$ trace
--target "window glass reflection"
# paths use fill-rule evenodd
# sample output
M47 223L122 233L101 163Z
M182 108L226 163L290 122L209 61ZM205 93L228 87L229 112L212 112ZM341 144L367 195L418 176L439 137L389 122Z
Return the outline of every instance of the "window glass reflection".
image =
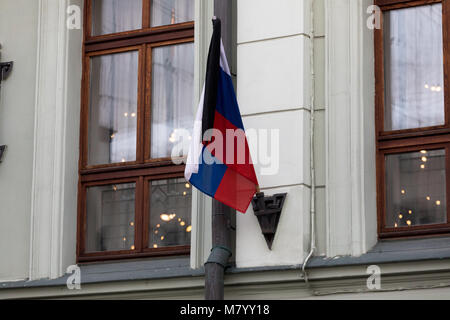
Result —
M443 56L442 11L442 4L434 4L403 9L386 11L383 19L384 39L385 89L385 131L408 129L441 125L445 123L444 112Z
M94 165L136 161L137 100L138 85L138 51L91 57L90 104L89 119L88 164Z
M87 211L86 236L86 252L93 252L114 251L125 250L134 250L135 216L135 183L122 184L92 187L87 188L86 207Z
M150 187L151 191L150 198L149 243L149 248L158 248L171 246L190 245L190 235L192 230L191 219L191 210L192 188L190 184L184 179L169 179L165 180L152 181Z
M423 150L418 152L387 155L385 159L386 171L386 227L391 228L396 228L435 224L446 223L447 219L446 212L446 161L445 150L433 150L431 151Z
M95 36L121 32L140 29L142 28L142 0L92 0L92 35Z
M194 10L195 0L152 0L151 11L151 27L174 24L183 22L192 21L194 20Z
M189 143L190 134L194 120L194 89L193 85L194 75L194 47L193 43L175 45L159 47L152 49L152 91L151 95L152 105L151 158L160 158L171 157L172 149L179 141L183 141Z

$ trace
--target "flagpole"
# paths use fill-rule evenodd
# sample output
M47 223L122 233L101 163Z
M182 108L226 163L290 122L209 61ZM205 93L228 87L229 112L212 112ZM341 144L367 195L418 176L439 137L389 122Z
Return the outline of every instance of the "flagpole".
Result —
M207 262L205 264L205 300L224 300L224 276L225 270L228 264L228 261L232 254L231 243L231 214L235 210L218 201L213 199L212 218L212 250Z
M200 161L196 163L188 162L185 171L185 177L190 183L213 198L212 219L212 246L211 253L205 264L205 300L224 300L224 274L232 255L231 216L235 213L235 209L243 212L247 209L244 202L251 201L250 189L257 181L253 166L243 176L241 168L229 168L222 158L222 166L216 162L211 164ZM212 131L219 128L214 127L217 112L219 107L226 108L222 112L221 116L228 120L235 119L240 129L243 126L233 87L230 71L221 37L221 20L213 16L213 32L209 49L206 72L205 87L200 101L196 119L202 126L193 127L199 138L193 140L189 153L194 159L203 159L204 153L209 154L212 158L217 156L208 147L212 142ZM219 95L219 90L222 95L228 95L227 100ZM226 130L221 125L219 129ZM227 202L229 206L222 204ZM220 199L220 202L213 199Z
M231 212L233 209L218 201L213 198L212 209L212 247L210 255L205 265L205 300L224 300L224 276L225 270L228 264L228 261L232 254L231 243L231 235L230 231L231 223ZM217 40L221 41L221 23L216 16L213 16L213 25L218 22ZM208 65L212 61L208 56ZM219 59L215 62L219 63L220 58L214 56ZM211 53L212 47L210 47L210 55ZM208 75L206 80L208 83Z

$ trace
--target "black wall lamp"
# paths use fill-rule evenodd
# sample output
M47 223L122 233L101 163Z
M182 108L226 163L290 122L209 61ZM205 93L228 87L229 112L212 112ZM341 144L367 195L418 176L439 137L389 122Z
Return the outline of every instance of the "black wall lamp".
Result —
M288 193L277 194L270 196L266 196L261 191L253 198L252 202L254 213L258 219L261 229L266 241L269 248L271 251L274 238L276 233L282 210L287 194Z
M1 147L0 145L0 163L1 163L3 159L3 155L6 149L6 145L2 145Z
M4 80L8 77L12 70L13 66L13 62L11 61L9 62L4 62L0 63L0 82Z

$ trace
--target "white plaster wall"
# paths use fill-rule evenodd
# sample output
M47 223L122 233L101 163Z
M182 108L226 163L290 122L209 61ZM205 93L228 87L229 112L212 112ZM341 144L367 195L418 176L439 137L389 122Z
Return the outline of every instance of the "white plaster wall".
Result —
M326 141L325 134L326 130L325 125L326 114L325 79L326 52L325 35L325 0L314 0L314 62L315 84L314 93L315 91L315 130L314 151L316 186L316 250L315 255L326 255L326 160Z
M67 30L66 25L66 11L69 4L82 5L82 0L1 0L0 5L0 42L3 47L1 61L14 60L13 74L2 84L0 107L0 144L8 144L8 149L0 168L0 281L47 278L61 276L69 264L75 264L79 126L82 40L81 30Z
M2 46L0 62L14 60L14 70L8 79L2 83L0 102L0 145L7 144L8 148L3 161L0 165L0 282L27 278L29 261L31 190L33 154L34 108L36 61L38 1L22 0L0 0L0 42Z
M310 58L309 35L310 0L287 0L283 1L261 0L238 1L237 88L237 96L246 130L257 129L278 129L280 137L279 154L280 164L278 173L270 176L261 175L261 166L256 163L255 168L262 191L268 195L284 192L288 193L271 252L267 247L258 222L251 206L245 215L237 213L237 236L236 263L238 267L293 265L302 263L309 244L310 162L310 87ZM252 157L257 158L254 145L250 145Z
M68 265L74 263L75 249L77 176L81 42L81 31L71 31L63 36L65 45L59 43L58 50L51 50L63 33L48 34L49 41L41 41L41 50L55 55L41 58L40 76L51 75L52 83L64 77L63 93L58 93L55 99L45 93L51 87L41 86L43 98L41 105L58 110L60 101L64 101L65 113L59 116L65 123L58 127L58 121L52 123L64 136L57 141L38 139L37 145L43 144L50 148L52 159L62 167L56 170L47 168L45 156L33 143L37 49L38 1L22 0L0 0L0 42L3 46L1 61L15 60L14 73L3 85L0 107L0 144L9 144L4 163L0 164L0 281L28 278L28 269L33 278L59 277ZM237 70L237 94L246 129L280 129L280 171L274 176L261 176L259 164L255 165L262 189L267 195L286 191L288 195L272 250L268 249L251 206L246 214L237 214L237 242L236 263L238 267L267 266L301 264L309 248L310 162L310 36L310 0L248 0L238 1ZM329 253L330 239L327 217L326 168L327 149L326 142L326 62L325 0L314 0L315 27L314 50L316 80L314 93L316 114L315 141L318 254ZM53 25L64 12L64 7L45 0L42 17L54 17L48 25ZM34 156L47 169L48 173L38 170L34 173L37 186L45 185L34 189L35 207L31 208L32 165ZM39 134L45 133L44 119L37 114ZM371 53L370 37L364 37L364 53ZM363 86L371 87L371 73L364 73ZM370 95L364 95L365 111L370 112ZM210 17L206 6L197 8L197 17L202 13ZM30 248L30 229L34 231L33 248ZM367 210L366 214L373 227L372 210ZM341 252L353 254L352 247L346 246ZM81 0L64 0L68 3L81 5ZM35 224L30 227L30 215L33 210ZM47 189L60 190L54 198L54 192L43 193ZM335 229L335 238L347 231ZM58 217L58 224L48 224L54 217ZM34 260L30 265L29 259L30 249ZM50 197L63 202L51 203ZM60 63L56 66L51 63L52 59ZM373 123L366 119L368 129ZM52 104L43 103L52 98ZM371 236L363 233L362 239Z
M277 175L261 177L258 164L256 167L262 190L269 194L276 188L289 188L289 204L284 209L272 252L267 249L251 207L245 216L238 214L237 227L237 265L242 267L293 264L302 264L304 255L310 248L310 199L308 195L311 189L310 172L310 116L311 92L314 91L314 136L316 223L316 255L360 255L368 251L376 242L376 220L374 150L374 118L373 39L372 30L366 28L366 8L372 0L313 0L314 28L314 37L310 40L311 4L309 0L279 2L267 0L263 1L243 1L238 3L238 47L237 94L247 131L253 128L280 128L280 169ZM312 85L310 67L311 43L314 43L314 89Z

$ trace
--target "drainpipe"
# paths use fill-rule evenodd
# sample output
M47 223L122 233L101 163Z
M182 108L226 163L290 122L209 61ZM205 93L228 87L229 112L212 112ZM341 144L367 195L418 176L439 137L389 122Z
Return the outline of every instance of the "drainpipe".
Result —
M314 56L314 39L315 35L314 24L314 1L310 0L310 19L311 29L309 37L310 39L310 88L311 86L310 95L310 165L311 187L310 210L310 250L302 266L302 273L306 284L309 285L308 274L307 276L306 268L307 264L313 255L316 249L315 222L315 193L316 189L315 178L314 135L315 123L315 79Z
M211 253L205 265L205 300L224 300L224 272L228 265L228 261L232 254L232 215L236 214L235 210L213 199L212 218L212 248ZM232 47L233 31L232 25L233 19L233 5L237 4L232 1L214 0L214 14L220 18L222 23L222 37L231 70L233 63Z
M212 248L211 253L205 265L205 300L224 300L224 273L228 263L228 261L232 254L231 243L231 214L233 209L213 199L212 222Z

